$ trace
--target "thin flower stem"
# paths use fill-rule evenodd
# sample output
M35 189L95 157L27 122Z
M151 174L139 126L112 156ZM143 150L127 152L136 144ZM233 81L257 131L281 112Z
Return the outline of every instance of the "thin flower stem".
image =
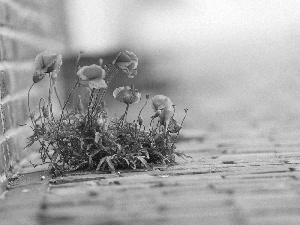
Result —
M32 84L29 89L28 92L28 104L29 116L32 122L33 126L35 126L34 118L35 117L31 115L30 102L30 92L35 83L32 83Z
M50 81L49 94L49 98L48 98L50 110L51 118L54 118L52 107L52 103L51 98L53 85L52 80L50 74L49 75Z
M59 121L57 130L56 135L58 139L58 137L59 131L61 126L60 125L62 121L64 113L64 110L67 105L69 100L71 96L78 84L80 80L79 76L76 82L68 96L66 101L65 102L61 112L60 120ZM52 167L55 162L53 164L53 161L54 157L56 161L57 154L56 150L54 154L53 154L50 166L51 166L50 168ZM80 56L80 54L78 58L77 62L79 60ZM47 149L50 145L50 142L47 147Z
M66 107L70 98L70 97L74 91L78 84L80 79L78 78L76 82L68 96L66 101L65 101L64 105L62 109L61 116L59 122L60 123L61 123L63 116L65 107Z
M43 100L43 107L45 107L45 99L43 98L41 98L39 102L39 110L40 118L42 123L45 123L45 116L44 118L44 122L43 119L43 113L41 113L41 103Z
M124 118L125 121L127 119L127 115L130 104L127 104L125 111Z
M93 100L93 96L96 89L94 88L93 87L91 94L90 93L90 98L88 106L88 111L86 119L87 117L87 124L92 126L92 121L89 120L93 120L90 118L92 112L89 112L92 110L90 110Z
M28 93L28 106L29 114L31 114L30 103L30 92L35 83L33 83L30 87Z
M185 119L187 115L187 108L185 111L185 115L181 123L181 127L182 126Z
M98 99L98 98L100 94L101 89L99 89L97 95L95 99L95 104L93 108L92 109L92 114L93 114L95 110L99 103L101 103L103 100L107 91L109 85L114 76L118 71L118 69L117 68L113 68L112 70L112 66L108 68L107 74L108 74L106 82L107 86L105 89L103 89L99 102ZM111 75L110 73L111 71Z
M148 101L148 97L146 97L146 101L142 108L141 109L138 115L138 121L140 117L142 111L146 105ZM135 135L137 139L138 137L140 132L141 126L141 124L137 133L137 129L136 128Z
M93 113L96 108L98 104L98 98L100 94L101 90L102 89L99 89L96 95L95 99L95 103L92 109L92 115Z
M179 129L176 135L172 144L171 148L172 150L177 141L179 134L180 130ZM182 121L180 126L182 127L184 121L187 115L187 113L188 109L185 109L185 115Z
M124 125L124 121L126 120L128 110L130 105L128 104L126 104L126 108L124 113L121 117L119 121L119 125L121 122L122 127Z
M146 99L146 101L142 108L141 109L138 115L138 119L140 116L142 111L146 105L148 101L148 99Z
M155 117L152 116L151 119L149 127L149 129L152 128L152 123L153 123ZM154 129L152 129L152 130L153 130Z
M54 86L54 90L59 103L61 109L63 109L63 107L60 99L57 91L56 86Z
M71 96L78 84L80 80L79 76L76 82L68 96L66 101L65 102L63 107L62 108L61 116L59 122L60 123L61 123L63 116L64 110L67 105L69 100ZM80 59L83 52L81 50L76 61L75 67L76 66L75 70L75 74L77 74L78 68L78 64Z

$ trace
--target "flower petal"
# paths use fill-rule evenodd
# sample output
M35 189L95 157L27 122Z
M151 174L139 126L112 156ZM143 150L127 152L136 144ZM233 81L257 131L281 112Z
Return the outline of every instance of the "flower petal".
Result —
M77 74L81 80L92 80L98 78L99 78L103 79L105 76L105 71L100 66L93 64L94 65L86 66L82 67L77 73Z
M136 55L132 52L128 51L123 52L123 51L119 53L113 63L115 66L117 68L127 74L129 78L133 78L137 73L138 59Z
M138 62L138 58L137 57L133 52L129 51L125 51L127 55L131 58L131 62L132 61Z
M129 55L124 53L123 51L121 52L117 55L115 62L117 63L122 62L131 62L131 59Z
M172 101L167 97L163 95L156 95L151 99L152 105L153 110L156 112L155 115L159 116L159 121L160 119L161 124L165 126L165 130L167 126L168 127L169 122L172 117L174 113L174 110ZM159 112L161 113L158 113Z
M174 113L174 110L172 109L163 109L161 115L160 113L159 117L161 124L167 127L168 127L169 122L172 117Z
M88 86L92 89L96 89L107 88L107 84L105 82L102 78L99 78L95 79L88 81Z
M137 64L136 62L132 62L131 64L127 66L128 73L127 74L129 78L133 78L136 74L137 76Z
M171 109L173 108L173 104L171 100L167 97L163 95L157 95L155 96L151 99L152 105L153 110L156 111L160 109L162 109L166 108Z
M36 59L35 57L36 71L47 73L54 72L58 72L59 69L62 63L62 56L59 54L54 53L46 51L43 52L37 55Z
M135 89L128 86L124 87L120 87L115 89L113 93L114 98L118 101L123 102L126 104L130 104L139 102L139 101L141 97L141 93L137 92L139 91Z
M129 69L127 67L131 64L133 63L129 62L117 62L119 63L115 63L116 68L120 69L121 70L125 73L128 74L129 73Z
M50 65L47 69L47 73L51 73L49 72L56 73L56 75L59 71L62 64L62 55L60 54L58 54L55 59L54 63Z

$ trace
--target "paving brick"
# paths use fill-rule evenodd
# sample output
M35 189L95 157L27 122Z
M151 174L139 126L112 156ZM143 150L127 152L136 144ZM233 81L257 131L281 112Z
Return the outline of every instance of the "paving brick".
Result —
M260 224L300 224L300 203L299 199L300 191L300 172L299 167L300 153L296 151L297 138L300 138L299 132L290 132L282 134L278 131L279 141L275 136L275 141L282 145L281 150L274 152L277 147L270 144L268 140L261 140L261 134L257 135L252 134L247 142L247 136L231 136L227 133L225 138L223 135L208 137L207 142L197 142L194 149L189 149L190 144L186 143L181 145L182 150L186 149L193 158L189 160L178 159L179 165L171 167L158 167L153 171L140 170L136 171L122 171L118 174L82 173L70 173L63 177L59 177L51 181L48 189L40 194L39 201L35 201L31 206L36 209L35 213L26 211L22 209L26 202L13 204L11 199L9 205L16 207L23 219L31 215L36 216L32 223L43 224L235 224L247 225ZM37 177L28 185L16 184L13 188L13 192L6 197L15 198L22 194L32 194L32 189L28 192L21 192L29 187L38 188L40 182ZM225 148L229 150L226 154L219 150ZM3 216L4 211L0 210L0 218L9 216ZM255 151L251 151L251 140L253 145ZM285 140L291 140L290 144Z

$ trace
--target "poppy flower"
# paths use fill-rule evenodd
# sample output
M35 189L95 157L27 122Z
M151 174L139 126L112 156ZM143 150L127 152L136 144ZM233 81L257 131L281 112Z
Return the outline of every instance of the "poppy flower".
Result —
M36 83L40 81L44 78L46 74L48 74L52 73L53 80L54 79L56 79L58 73L61 65L62 63L62 55L46 51L44 51L36 56L35 61L35 73L33 77L33 82Z
M131 87L128 86L124 87L120 87L115 89L113 93L114 98L117 100L126 104L130 104L139 102L139 101L141 97L141 93L136 89L135 90L133 86Z
M151 99L152 105L153 111L154 109L155 115L152 117L159 117L161 124L165 126L165 128L167 127L174 113L174 109L172 101L167 97L163 95L156 95Z
M136 55L132 52L128 51L123 51L119 53L113 63L117 68L121 70L128 75L129 78L133 78L137 73L138 59Z
M83 67L78 70L77 74L79 77L79 83L81 86L85 86L90 88L92 89L96 89L107 88L107 85L104 80L105 76L105 70L100 67L100 66L94 64L92 65Z

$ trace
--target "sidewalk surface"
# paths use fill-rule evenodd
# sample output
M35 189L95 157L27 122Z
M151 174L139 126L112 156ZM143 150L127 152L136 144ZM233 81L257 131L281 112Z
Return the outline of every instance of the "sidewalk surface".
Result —
M167 168L159 167L152 171L135 171L112 174L73 173L54 180L48 177L46 170L32 172L25 168L11 184L10 188L2 197L0 201L0 224L26 224L30 225L41 224L86 224L90 225L161 224L220 224L225 225L230 224L245 225L282 224L295 225L300 223L300 126L285 127L280 126L269 128L256 128L225 133L209 134L197 140L188 140L178 143L178 148L194 158L188 161L178 158L179 165Z

